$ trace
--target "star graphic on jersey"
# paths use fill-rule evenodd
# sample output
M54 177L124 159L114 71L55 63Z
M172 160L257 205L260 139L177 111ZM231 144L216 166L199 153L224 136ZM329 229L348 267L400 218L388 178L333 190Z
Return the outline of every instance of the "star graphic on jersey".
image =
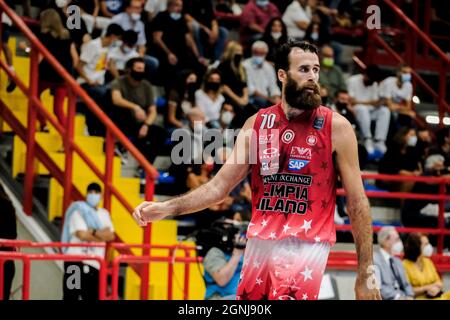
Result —
M290 217L291 212L290 211L288 212L279 212L284 215L285 221L288 220L289 215Z
M261 298L260 296L259 300L269 300L269 294L267 293L262 293Z
M308 268L307 266L306 266L304 271L299 273L304 276L304 281L305 283L308 279L312 280L313 279L312 276L312 272L313 270Z
M302 295L302 300L307 300L308 299L308 295L306 293Z
M291 233L291 237L292 236L296 237L298 233L298 231Z
M255 225L255 224L251 222L248 224L248 228L249 228Z
M249 300L249 292L246 291L244 287L243 293L237 297L239 297L239 300Z
M258 234L258 232L254 232L253 235L255 238Z
M276 278L277 277L281 274L280 273L277 269L274 273Z
M256 278L256 283L257 285L261 285L263 282L261 278Z
M329 202L325 201L326 200L321 200L321 207L322 209L327 207Z
M324 149L324 147L320 147L316 144L317 145L311 146L312 155L314 153L315 153L319 154L320 150Z
M261 264L260 262L256 261L253 263L253 267L256 269L259 269Z
M273 289L272 295L275 297L277 294L278 293L276 289Z
M328 177L326 181L327 185L330 185L331 183L331 179L329 178Z
M321 187L322 183L321 182L317 182L316 185L319 187Z
M307 232L307 231L311 229L311 226L312 220L304 220L303 225L300 229L304 229L305 231L305 235Z
M290 227L289 226L287 222L284 226L283 224L283 233L287 233L288 230L292 228Z
M308 210L312 211L312 204L316 201L312 200L308 200L307 202Z
M322 162L320 168L325 170L325 172L328 168L328 163L323 161Z
M269 236L269 238L273 240L276 239L276 233L275 232L271 232Z
M314 238L315 242L320 242L321 240L322 239L318 236L317 236Z
M263 227L266 227L268 223L268 221L264 219L263 220L261 223Z

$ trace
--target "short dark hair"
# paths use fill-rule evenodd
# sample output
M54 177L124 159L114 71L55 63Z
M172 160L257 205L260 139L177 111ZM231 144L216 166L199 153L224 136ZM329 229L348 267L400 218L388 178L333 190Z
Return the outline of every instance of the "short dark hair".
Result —
M100 193L102 189L101 190L101 186L97 183L93 182L95 183L90 183L87 188L87 192L94 191L98 192Z
M124 32L123 28L120 25L113 23L107 27L106 34L104 35L109 36L114 35L118 36L122 36L123 32Z
M421 245L422 247L421 239L424 235L425 234L417 233L411 233L406 240L404 248L404 258L414 262L416 262L418 258L421 254Z
M339 95L340 94L348 94L348 91L344 89L340 89L336 91L335 95L336 99Z
M318 56L318 50L317 46L306 41L301 41L290 39L278 48L276 52L275 59L275 70L277 71L280 69L287 71L290 65L289 56L293 48L299 48L304 51L313 53Z
M368 65L364 71L363 72L368 78L376 82L378 82L382 80L383 79L383 75L381 69L376 65Z
M133 46L137 43L138 37L138 33L130 29L131 30L124 31L122 37L122 42L127 45L132 46Z
M221 83L222 81L222 75L220 70L216 68L213 68L209 70L205 73L204 78L204 82L205 82L214 74L218 74L221 78Z
M126 62L125 69L131 70L133 68L134 64L140 62L145 64L145 60L141 57L135 57L130 59Z

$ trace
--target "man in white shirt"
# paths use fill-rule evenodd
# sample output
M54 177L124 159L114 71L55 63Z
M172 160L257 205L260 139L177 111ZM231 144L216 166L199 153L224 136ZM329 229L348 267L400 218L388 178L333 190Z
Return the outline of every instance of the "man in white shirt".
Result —
M379 69L375 66L368 66L365 71L361 74L351 76L347 81L348 92L352 100L352 104L356 113L356 119L364 139L364 145L369 155L369 158L376 158L380 157L385 153L387 148L385 143L388 132L390 120L390 110L385 106L380 104L380 100L378 83L379 79ZM371 125L372 120L376 122L375 132L374 136L375 142L372 136Z
M375 251L374 256L374 263L376 267L375 274L381 293L383 300L412 300L415 295L411 284L408 282L403 265L400 259L394 256L403 253L403 244L398 233L394 227L389 226L381 228L377 235L378 242L380 246L379 250Z
M287 8L284 13L282 19L285 24L287 28L288 36L296 39L301 40L305 37L305 32L312 19L312 12L311 7L308 3L308 0L293 0L291 4Z
M87 192L86 201L78 201L73 203L66 211L61 242L76 244L83 243L96 243L109 242L115 240L114 228L108 211L99 207L101 196L101 187L96 183L91 183L87 188ZM99 270L100 266L98 262L93 260L86 260L79 262L65 262L64 265L65 270L63 284L64 300L97 300L99 292ZM63 253L69 255L93 255L105 258L105 247L100 247L71 247L63 249ZM81 279L73 279L79 275Z
M266 43L262 41L256 41L252 46L252 57L245 60L243 64L247 75L247 85L249 90L250 100L251 102L261 108L269 107L269 106L274 105L280 101L281 92L277 84L276 72L273 66L265 60L268 52L268 47Z
M396 76L388 77L380 83L380 96L385 99L385 103L398 120L396 121L402 121L400 117L410 118L404 125L411 125L411 120L415 117L415 113L412 109L412 103L413 87L411 81L411 67L405 65L401 65L398 70Z

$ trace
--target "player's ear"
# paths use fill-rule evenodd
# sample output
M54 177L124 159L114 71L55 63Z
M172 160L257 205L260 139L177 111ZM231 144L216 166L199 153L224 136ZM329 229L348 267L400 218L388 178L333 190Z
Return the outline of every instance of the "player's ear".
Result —
M287 72L285 70L281 69L280 68L277 72L278 80L283 83L285 83L287 76Z

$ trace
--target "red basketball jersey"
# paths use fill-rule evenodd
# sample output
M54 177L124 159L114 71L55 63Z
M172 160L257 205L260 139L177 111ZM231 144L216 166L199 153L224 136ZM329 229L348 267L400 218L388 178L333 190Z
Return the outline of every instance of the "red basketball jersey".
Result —
M252 168L251 180L252 188L252 218L248 229L247 236L273 240L293 236L303 240L314 242L329 242L332 246L336 240L334 217L336 194L336 173L333 160L331 136L333 111L323 106L311 111L306 111L299 116L288 121L280 103L276 105L259 111L253 127L254 132L252 140L253 148L257 155Z

